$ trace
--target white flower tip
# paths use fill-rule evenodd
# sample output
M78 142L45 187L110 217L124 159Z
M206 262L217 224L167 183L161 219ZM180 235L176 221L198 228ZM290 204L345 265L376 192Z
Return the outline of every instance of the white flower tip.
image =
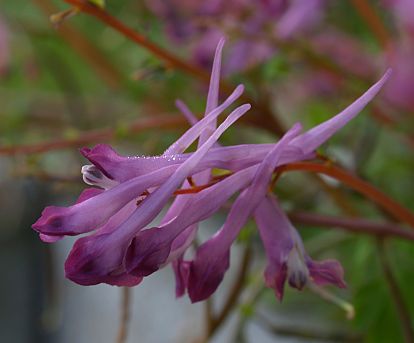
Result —
M309 278L309 271L307 267L302 254L298 249L299 248L295 246L291 251L288 256L287 265L288 281L291 286L297 289L301 291L308 282Z
M117 185L119 183L118 182L110 179L103 174L96 166L92 165L84 165L81 169L82 176L85 183L92 186L96 186L100 187L104 189L109 189Z

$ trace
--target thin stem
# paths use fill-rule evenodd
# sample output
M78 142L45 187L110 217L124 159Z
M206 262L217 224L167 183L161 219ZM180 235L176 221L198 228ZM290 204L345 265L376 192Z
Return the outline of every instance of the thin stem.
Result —
M385 246L385 241L382 239L378 239L377 244L378 254L380 262L384 275L386 281L390 292L391 297L393 301L399 317L403 332L406 343L414 343L414 332L413 328L411 324L410 312L405 303L402 293L394 276L392 270L386 251Z
M119 88L124 78L114 65L108 61L104 53L84 35L79 32L74 28L65 24L59 26L58 31L61 35L74 50L77 53L89 63L99 77L111 88ZM33 0L43 13L49 16L58 11L51 0Z
M336 179L362 194L388 212L392 216L400 221L408 223L414 228L414 214L394 200L367 182L352 174L336 166L329 164L323 164L311 162L300 162L289 164L280 168L283 172L288 171L304 171L320 173L327 175Z
M205 302L205 310L206 328L206 332L208 333L212 331L212 328L214 324L214 322L212 298L208 298Z
M381 46L385 50L391 45L392 39L385 26L373 7L370 5L369 1L365 0L351 0L352 5L361 17L366 23L369 28Z
M129 287L123 287L122 290L121 314L121 316L116 343L125 343L127 339L128 331L128 326L130 318L130 312L131 292Z
M206 184L198 186L193 186L190 188L185 188L179 189L174 192L174 195L190 194L197 193L217 183L221 180L232 174L225 174L223 175L222 175L212 178L211 182L209 182Z
M253 277L253 281L251 285L248 290L245 300L240 304L240 309L238 319L235 328L232 342L238 342L242 343L246 342L244 331L246 324L250 318L254 316L257 306L256 306L265 292L266 288L263 282L263 271L260 271L260 273L257 273L256 277ZM243 314L243 307L245 311Z
M353 305L324 288L312 283L309 283L307 287L313 292L319 296L326 301L335 305L342 309L345 313L348 320L350 320L354 319L355 315L355 309Z
M380 237L396 237L410 240L414 240L414 232L406 229L396 224L388 223L383 223L361 218L353 218L329 216L305 212L294 212L289 214L289 218L295 223L310 225L315 225L319 228L329 228L336 227L344 229L348 231L356 233L374 235Z
M165 62L170 68L181 70L205 82L209 82L210 76L205 70L194 65L180 58L150 41L143 35L135 31L121 22L104 10L96 6L85 0L63 0L74 6L80 11L95 17L140 46L146 49L161 60ZM245 120L250 122L256 126L273 133L277 135L282 135L285 131L284 127L272 114L268 106L257 102L247 96L243 95L241 99L252 104L257 111L256 115L247 116ZM226 93L230 93L234 87L228 83L222 80L219 85Z
M102 9L85 0L63 0L66 2L76 7L81 11L97 18L139 45L143 47L160 59L166 62L170 66L183 70L192 75L209 81L209 74L202 69L192 65L172 54L150 41L143 35L131 29Z
M345 170L331 164L332 163L325 164L310 162L297 162L282 166L276 169L275 172L300 171L319 173L329 176L338 180L360 193L387 212L396 219L402 222L407 222L414 230L414 213L413 213L366 181L365 181ZM196 193L207 187L199 186L198 189L194 188L195 189L181 190L187 193ZM231 173L221 176L224 177L231 175Z
M334 204L347 216L351 217L355 217L359 214L354 203L351 201L349 199L344 192L338 192L338 189L334 185L330 184L318 174L311 174L313 181L317 183L320 188L322 189L325 194L329 196L333 204Z
M6 146L0 147L0 155L11 155L41 153L50 151L75 147L79 147L83 145L95 142L109 140L116 136L116 129L112 128L105 128L107 129L92 130L81 133L78 137L71 139L58 139L36 144ZM158 116L156 117L146 118L140 119L128 125L128 132L135 133L141 132L153 128L161 129L166 128L181 128L186 122L182 116Z
M379 237L391 237L405 239L414 241L414 232L394 223L374 221L356 217L344 217L330 216L300 211L289 213L289 217L294 223L308 225L315 225L319 228L328 228L337 227L353 233L371 235ZM55 175L51 175L43 172L29 173L20 172L15 175L20 176L30 176L50 182L71 183L81 183L79 176L65 177ZM179 189L174 192L175 196L183 194L193 194L201 191L215 184L224 178L232 174L227 174L214 177L208 184L185 189Z

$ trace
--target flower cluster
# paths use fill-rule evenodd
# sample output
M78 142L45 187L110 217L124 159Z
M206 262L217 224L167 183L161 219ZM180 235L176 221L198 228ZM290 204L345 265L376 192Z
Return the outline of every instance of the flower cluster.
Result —
M224 64L224 73L229 74L250 68L270 58L276 51L275 39L284 41L289 39L293 36L311 30L320 20L324 12L325 0L263 0L257 1L235 0L216 0L204 2L189 0L185 1L169 0L151 0L146 3L152 11L163 20L168 37L177 44L192 45L192 52L194 63L206 67L211 65L211 57L217 43L223 35L231 35L234 39L228 50L227 58Z
M338 262L331 260L316 262L309 257L298 233L282 210L275 195L268 191L275 168L290 163L314 158L316 149L359 113L379 91L389 76L389 71L363 95L339 114L302 134L300 124L296 124L275 144L250 144L222 147L217 142L223 132L250 109L250 104L243 104L232 111L218 127L216 118L239 98L244 88L240 85L219 105L219 83L223 42L221 39L216 50L204 118L197 121L185 105L179 104L193 126L186 132L160 156L148 157L123 157L106 145L98 145L92 149L84 148L80 152L93 164L82 167L84 182L95 187L84 189L75 205L67 207L48 206L33 226L44 242L54 242L65 236L79 235L92 232L76 241L65 263L66 277L81 285L104 283L121 286L133 286L139 284L142 279L168 264L172 264L176 275L178 297L186 292L193 302L205 300L217 289L230 265L230 248L249 218L255 219L268 261L265 274L266 284L274 289L277 297L281 300L286 280L293 288L302 289L307 283L328 284L344 287L343 270ZM210 238L199 246L190 261L186 253L197 233L199 223L213 215L234 195L237 196L222 227ZM177 195L157 227L148 227L175 195ZM211 168L228 169L227 177L212 177ZM198 139L196 152L185 153L186 149ZM181 188L198 190L193 192L176 192Z

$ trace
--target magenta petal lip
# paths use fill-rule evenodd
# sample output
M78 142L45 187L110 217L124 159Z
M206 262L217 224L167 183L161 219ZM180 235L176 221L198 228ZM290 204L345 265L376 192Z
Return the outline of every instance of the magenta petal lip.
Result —
M334 260L326 260L318 262L316 261L312 261L309 257L307 263L312 281L317 284L322 286L329 284L334 285L340 288L346 288L347 286L343 278L344 276L344 271L341 265L338 261Z
M70 210L61 207L51 206L47 206L42 212L42 216L31 226L34 230L44 234L51 235L61 235L62 233L60 230L63 224L63 217L70 214ZM64 233L68 235L75 234L77 233L68 230Z
M228 250L217 254L210 250L210 246L204 246L199 249L193 262L191 263L187 282L188 294L193 303L204 300L211 296L216 290L222 281L225 273L229 267L230 263L230 251Z
M93 164L100 169L103 174L112 180L113 178L109 173L106 168L103 167L103 164L108 161L114 162L115 163L118 158L118 154L109 145L105 144L100 144L92 148L84 147L80 149L80 153Z
M133 275L142 277L147 276L158 270L163 265L167 259L171 250L171 247L174 237L163 235L163 233L158 231L163 231L163 229L157 228L150 228L152 229L145 230L141 232L132 240L125 257L125 263L127 272Z

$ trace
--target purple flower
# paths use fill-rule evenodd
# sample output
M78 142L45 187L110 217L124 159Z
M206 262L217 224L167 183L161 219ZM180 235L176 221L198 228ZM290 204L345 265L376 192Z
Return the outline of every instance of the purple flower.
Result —
M250 185L239 197L234 204L223 227L209 240L200 246L193 261L178 262L176 268L177 290L179 295L183 294L186 287L192 301L204 300L212 294L220 283L229 266L230 248L239 231L257 206L257 211L265 211L258 203L266 197L263 187L270 182L270 176L264 171L270 166L276 167L283 150L289 145L296 148L305 155L315 150L362 110L365 106L380 89L391 73L387 72L385 76L362 96L340 114L299 136L286 136L287 143L274 147L261 164L255 168L255 176L252 180ZM295 231L284 241L289 257L286 261L282 259L278 262L288 274L290 284L295 287L300 288L310 279L319 284L333 283L341 287L345 286L342 277L342 269L336 261L314 262L305 254L303 246L297 233ZM236 184L236 178L245 180L247 175L240 176L240 171L232 176L235 180L230 183L228 179L221 182L221 191L230 189L223 183L227 181L232 185ZM285 279L281 273L277 289L280 299L283 294L283 286ZM220 196L217 191L216 205L221 205ZM263 238L264 242L267 247L271 246L272 242ZM203 192L214 192L213 188L200 192L198 196L201 196ZM276 245L273 249L278 253L284 254ZM300 154L291 154L292 160L297 159ZM298 267L302 265L302 274L297 273ZM181 220L179 215L174 221ZM253 177L253 170L249 177ZM285 234L282 230L281 237ZM293 132L297 134L294 127ZM248 168L242 171L247 172ZM257 215L254 216L257 222ZM196 208L201 210L201 206Z
M126 262L128 272L137 276L146 276L157 270L169 261L175 261L169 254L174 251L173 242L182 234L191 241L191 235L194 231L189 228L196 223L206 219L219 209L233 194L251 184L249 195L242 195L233 206L235 209L231 211L225 225L212 239L201 246L193 262L182 261L181 255L174 263L178 283L177 294L182 295L185 288L188 288L190 298L194 301L204 300L216 289L228 267L229 250L232 242L254 208L253 198L259 194L257 181L263 190L270 180L270 175L265 176L257 171L264 162L237 172L228 178L213 186L194 195L189 196L186 205L180 208L181 213L164 224L141 232L136 236L128 251ZM345 110L330 120L297 137L293 137L281 148L273 144L273 149L277 149L279 159L288 151L290 156L290 162L302 160L323 143L357 114L379 90L388 77L389 72L385 77ZM283 163L279 160L267 171L273 171L274 167ZM317 264L309 262L309 270L317 268ZM259 173L255 176L256 182L252 181L255 173ZM237 220L241 220L241 224L236 225ZM174 213L178 213L179 209L174 209Z
M93 164L82 167L84 182L97 188L87 188L72 207L47 207L33 227L45 242L53 242L65 236L92 233L76 241L65 263L66 276L74 282L84 285L103 283L121 286L135 286L144 278L169 263L173 265L177 281L176 294L181 295L187 291L193 302L205 299L217 289L230 263L230 250L233 242L249 218L256 220L268 259L265 277L267 284L274 288L278 297L282 298L285 279L291 286L301 289L306 283L331 284L344 288L343 273L338 261L313 262L306 253L299 235L289 222L273 197L268 194L268 186L275 168L284 164L313 158L315 150L360 112L379 91L389 76L389 72L356 101L338 115L302 134L300 124L296 124L276 143L222 147L216 143L223 132L250 109L250 104L241 105L231 112L220 126L216 127L216 118L240 96L243 90L241 85L219 106L218 101L222 48L225 41L220 41L216 51L204 118L198 122L184 103L177 103L193 126L161 155L152 157L123 157L106 145L99 145L92 149L83 148L80 152ZM238 195L223 226L208 240L198 248L193 260L185 260L184 255L197 233L199 222L213 216L234 194ZM193 182L197 185L205 185L212 181L211 185L196 193L177 196L158 226L147 227L158 216L179 187L190 188ZM225 168L233 173L220 180L211 178L211 168ZM198 139L197 151L185 154L186 149Z
M256 169L254 175L248 188L243 191L235 201L223 226L212 238L200 246L197 252L194 260L191 264L188 279L188 292L190 297L193 302L203 300L210 296L217 288L229 266L230 250L232 244L245 224L254 210L265 196L274 170L278 163L284 146L297 136L301 128L301 125L295 125L274 147Z
M178 171L184 165L191 165L195 171L199 171L197 163L191 163L198 152L193 154L180 164L176 159L175 154L165 154L161 157L145 158L139 158L139 175L133 178L126 178L123 170L111 169L114 165L114 151L106 146L100 146L93 152L99 151L99 158L95 158L94 154L84 148L82 153L101 171L101 175L121 183L117 186L109 189L93 199L88 199L68 208L49 206L43 211L42 216L32 227L43 234L54 235L75 235L95 230L130 201L138 197L150 188L159 186ZM233 101L242 93L242 87L238 87L223 104L215 109L204 119L189 129L170 149L185 149L195 141L206 126L210 123ZM246 104L231 113L225 125L220 130L227 128L232 122L247 111ZM102 166L109 160L110 162L108 168ZM88 175L86 179L92 181L92 177ZM185 175L184 179L189 175Z
M325 0L303 0L248 1L242 0L188 1L183 2L171 0L158 1L147 1L148 6L158 17L162 18L167 35L176 43L180 44L191 45L192 56L195 63L206 68L211 65L213 52L218 42L223 35L230 35L235 38L228 48L229 52L224 63L224 73L229 74L250 68L270 58L277 51L272 38L287 39L310 30L320 22L325 5Z
M280 207L274 196L268 195L262 201L255 211L254 216L265 250L268 262L265 272L265 277L266 285L274 289L277 297L281 300L283 296L285 280L287 280L290 286L301 290L307 283L312 282L321 285L332 284L342 288L346 286L343 280L343 270L339 262L331 260L320 262L314 262L306 253L301 239L298 233Z
M130 244L132 238L136 235L158 215L174 192L187 177L192 174L196 166L209 149L229 126L249 110L250 105L242 105L231 113L204 144L188 159L180 165L176 169L168 179L155 190L137 207L133 200L134 209L132 213L128 213L128 217L119 224L115 230L107 230L105 226L98 230L96 237L90 236L78 240L79 246L83 243L83 248L77 249L75 253L73 251L77 248L76 244L66 263L66 271L70 278L76 281L78 277L96 280L104 280L119 269L123 269L123 263L126 250ZM71 267L69 274L68 267Z

